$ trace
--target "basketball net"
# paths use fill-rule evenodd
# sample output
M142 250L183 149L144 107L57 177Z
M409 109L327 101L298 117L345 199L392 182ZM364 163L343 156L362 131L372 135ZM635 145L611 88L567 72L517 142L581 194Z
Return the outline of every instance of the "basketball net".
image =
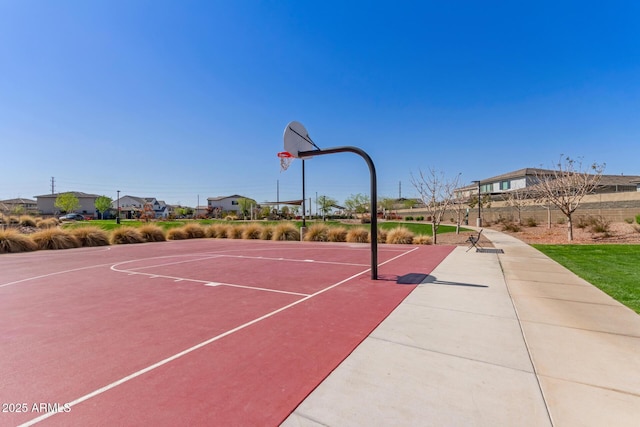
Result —
M285 152L280 152L277 154L280 160L281 172L286 171L294 159L295 158L291 153L284 151Z

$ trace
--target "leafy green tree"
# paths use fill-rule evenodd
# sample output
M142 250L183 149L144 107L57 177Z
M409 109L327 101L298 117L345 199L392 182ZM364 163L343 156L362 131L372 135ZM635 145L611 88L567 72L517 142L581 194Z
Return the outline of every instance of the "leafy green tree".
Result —
M243 216L243 218L247 216L252 208L252 206L257 204L255 200L248 198L247 198L242 197L237 200Z
M189 217L189 216L193 215L194 211L193 208L187 207L178 207L175 211L178 216L185 217Z
M79 199L72 193L63 193L58 195L55 201L54 206L58 208L63 212L69 213L74 211L80 207Z
M360 193L354 195L350 195L350 197L345 200L345 206L350 213L363 214L369 210L370 199L368 195L364 195Z
M21 205L16 205L11 209L11 213L14 215L23 215L26 211L25 207Z
M379 200L378 204L382 209L386 218L388 218L393 209L395 204L395 200L393 198L387 197L383 197Z
M332 206L337 204L337 201L334 199L323 195L318 198L318 202L319 208L322 213L323 217L323 220L325 220L327 215L331 210Z
M104 196L100 196L96 199L94 204L96 209L100 212L101 216L101 219L104 219L104 212L105 212L111 208L113 201L111 198L103 195Z

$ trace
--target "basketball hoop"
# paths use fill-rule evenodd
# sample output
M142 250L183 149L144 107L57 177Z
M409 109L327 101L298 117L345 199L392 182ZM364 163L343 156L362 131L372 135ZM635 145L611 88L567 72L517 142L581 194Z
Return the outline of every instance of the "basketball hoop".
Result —
M285 151L277 153L277 155L280 160L281 172L287 170L290 165L294 159L295 158L291 153L287 151Z

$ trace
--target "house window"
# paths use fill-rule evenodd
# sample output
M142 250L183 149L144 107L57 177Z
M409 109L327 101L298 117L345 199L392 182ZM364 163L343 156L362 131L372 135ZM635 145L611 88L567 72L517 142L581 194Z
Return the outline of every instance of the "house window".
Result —
M491 193L492 191L492 184L485 184L481 186L481 193Z
M237 200L233 200L231 204L234 205L238 205L238 201Z
M509 190L510 188L510 181L501 181L500 184L500 190Z

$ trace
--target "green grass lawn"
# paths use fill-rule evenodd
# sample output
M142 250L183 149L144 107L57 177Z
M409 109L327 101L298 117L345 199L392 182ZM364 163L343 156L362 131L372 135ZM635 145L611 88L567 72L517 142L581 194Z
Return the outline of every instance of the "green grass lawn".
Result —
M534 247L603 291L618 301L640 314L640 245L618 245L612 244L590 245L545 245L535 244Z

